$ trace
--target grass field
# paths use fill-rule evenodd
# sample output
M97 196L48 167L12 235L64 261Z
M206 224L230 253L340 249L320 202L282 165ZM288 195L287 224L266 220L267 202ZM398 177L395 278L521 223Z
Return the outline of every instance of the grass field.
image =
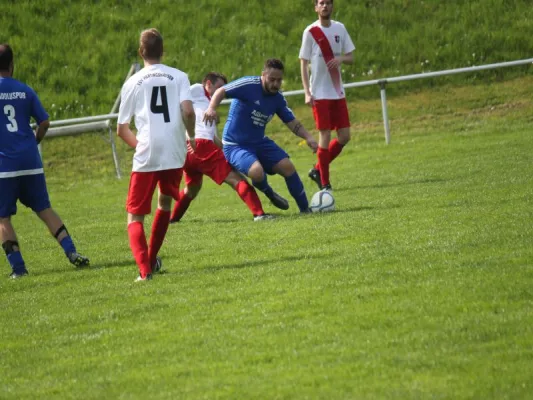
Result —
M109 146L99 134L46 140L43 147L52 202L66 222L81 252L91 257L92 268L74 271L38 219L22 208L14 221L31 276L15 281L0 278L0 399L60 398L241 399L427 399L528 399L533 395L533 175L532 170L533 76L498 83L440 88L389 98L393 143L384 145L379 100L351 102L354 139L331 168L337 212L323 215L298 216L294 202L288 212L278 212L265 202L265 208L279 218L256 224L230 188L218 188L209 181L181 223L171 227L161 253L166 271L147 284L133 284L137 273L127 242L124 205L128 180L115 181ZM271 123L270 134L289 151L302 176L308 171L314 156L278 123ZM124 173L128 170L131 154L119 145ZM310 110L295 106L295 112L309 126ZM282 179L273 177L272 185L287 196ZM308 178L303 178L309 195L317 191ZM7 277L8 265L3 258L0 264Z

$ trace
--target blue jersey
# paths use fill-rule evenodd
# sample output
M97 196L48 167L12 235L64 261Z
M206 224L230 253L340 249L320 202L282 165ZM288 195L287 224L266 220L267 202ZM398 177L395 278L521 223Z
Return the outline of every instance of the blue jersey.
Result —
M35 136L30 124L31 116L39 124L49 118L34 90L28 86L10 77L0 77L0 178L4 178L42 173L42 164L39 154Z
M233 99L223 133L223 144L239 144L241 145L259 143L265 138L265 126L272 119L275 113L285 123L291 122L296 118L288 106L284 96L279 92L275 94L270 94L264 91L259 75L252 77L243 77L224 86L226 96Z

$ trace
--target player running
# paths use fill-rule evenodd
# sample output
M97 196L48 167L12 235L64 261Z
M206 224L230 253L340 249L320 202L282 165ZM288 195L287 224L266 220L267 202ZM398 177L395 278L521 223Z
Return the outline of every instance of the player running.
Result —
M233 99L223 133L224 154L229 163L240 172L251 178L254 186L265 194L278 208L288 209L289 205L287 201L276 194L267 182L266 174L278 174L284 177L290 193L296 201L300 211L304 213L309 212L307 196L300 178L287 153L272 140L265 135L265 127L275 114L286 124L288 128L298 136L306 140L308 146L315 152L318 145L312 136L294 116L280 90L283 78L284 67L281 61L277 59L268 59L264 65L262 75L258 76L244 77L219 88L214 94L204 116L204 121L210 123L216 122L218 118L216 109L225 97Z
M17 200L34 211L45 224L63 249L69 261L77 267L89 266L89 259L79 254L63 222L51 207L41 159L37 145L44 137L49 127L49 117L33 89L26 85L12 78L14 67L13 52L9 44L0 44L0 240L12 270L10 277L14 279L22 277L28 274L11 220L11 216L15 215L17 210ZM33 116L38 125L35 135L30 125L30 120Z
M219 185L225 182L234 189L253 214L255 221L272 218L272 216L264 213L259 197L253 187L238 173L234 171L224 157L222 150L222 143L217 134L216 125L203 123L204 112L208 108L211 97L216 90L227 83L226 76L216 72L210 72L204 78L201 84L191 85L191 96L196 117L196 150L188 149L184 170L184 178L187 186L180 192L171 217L171 223L180 221L192 201L198 194L202 186L203 174L208 176Z
M139 53L144 61L144 68L127 80L121 91L121 101L118 118L117 134L135 151L126 208L128 213L128 233L130 246L140 272L137 282L152 279L152 269L159 270L161 265L157 254L161 247L169 225L171 202L179 189L186 152L186 129L189 133L191 147L195 149L195 115L189 91L190 83L186 74L179 70L160 63L163 53L163 38L156 29L149 29L141 32ZM153 222L149 246L144 231L144 216L150 213L153 194L158 183L159 187L158 207ZM130 129L129 124L133 115L138 133L134 135Z

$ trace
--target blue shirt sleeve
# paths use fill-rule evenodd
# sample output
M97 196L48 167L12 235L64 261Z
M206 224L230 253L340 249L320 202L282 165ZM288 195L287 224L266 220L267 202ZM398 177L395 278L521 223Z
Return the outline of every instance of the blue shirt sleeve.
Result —
M49 116L42 105L37 95L34 90L30 88L31 102L31 115L35 120L37 124L39 124L44 121L49 119Z
M226 97L231 99L232 98L243 100L246 100L257 84L257 80L252 77L243 77L227 84L223 86L225 91Z
M295 116L291 109L289 108L286 100L284 96L280 93L278 93L279 99L278 103L278 107L276 111L276 113L279 117L284 123L288 123L294 120Z

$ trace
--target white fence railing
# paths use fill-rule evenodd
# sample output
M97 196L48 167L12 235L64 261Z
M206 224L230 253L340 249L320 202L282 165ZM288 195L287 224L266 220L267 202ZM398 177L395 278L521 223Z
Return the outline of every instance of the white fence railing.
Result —
M51 121L49 129L46 136L50 137L57 136L66 136L96 131L107 130L111 147L117 178L121 178L120 166L118 156L116 149L115 139L116 135L114 133L111 125L111 121L118 118L117 110L120 104L120 91L111 110L110 114L91 117L84 117L71 119ZM137 62L131 65L125 80L125 81L135 73L140 70L140 66ZM41 151L41 147L39 144L39 151Z
M388 115L386 93L386 84L449 75L515 66L533 64L533 58L514 61L498 63L454 69L445 70L387 78L366 81L349 83L345 84L344 88L352 88L376 85L380 87L382 110L386 144L390 144L390 128L388 119ZM120 93L112 109L110 114L88 117L77 118L64 120L51 121L51 128L47 136L68 135L104 129L108 129L118 178L120 178L120 173L115 145L114 136L110 126L112 121L118 118L117 110L120 103ZM286 97L305 94L303 90L292 90L283 93ZM126 79L139 69L139 64L133 64ZM232 100L226 99L221 104L228 104Z

